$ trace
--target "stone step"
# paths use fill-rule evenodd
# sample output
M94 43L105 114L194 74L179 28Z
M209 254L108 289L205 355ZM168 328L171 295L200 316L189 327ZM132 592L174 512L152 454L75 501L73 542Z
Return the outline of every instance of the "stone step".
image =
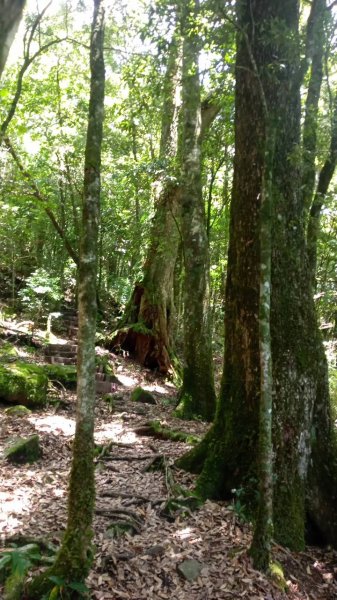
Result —
M45 356L63 356L67 358L77 357L77 352L75 351L66 351L50 350L46 349L45 354Z
M77 344L49 344L47 345L45 350L49 349L50 350L56 350L59 352L68 351L77 352Z
M96 381L101 381L113 383L119 382L118 381L117 377L113 375L96 372L96 376L95 374Z
M106 381L96 381L96 393L103 394L111 393L112 392L116 391L117 387L115 383L110 382Z
M71 358L59 356L50 356L46 357L47 362L52 363L50 364L72 365L76 364L76 358Z

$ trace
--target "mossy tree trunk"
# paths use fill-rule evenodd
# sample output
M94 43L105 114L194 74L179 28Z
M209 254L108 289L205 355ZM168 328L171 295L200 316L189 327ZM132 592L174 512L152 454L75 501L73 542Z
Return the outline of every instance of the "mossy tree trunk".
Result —
M4 69L10 48L22 17L23 10L25 5L25 0L0 0L0 79Z
M181 71L182 53L181 36L177 31L173 36L168 55L167 68L164 84L164 94L162 111L161 137L159 158L162 164L162 173L156 183L155 211L150 236L150 241L143 269L143 279L136 284L112 342L112 347L125 349L134 355L141 364L166 374L171 368L175 356L174 341L175 331L174 274L181 237L181 194L178 149L178 136L181 101ZM207 97L202 104L201 139L205 135L219 111L219 104L211 97Z
M102 0L94 0L94 12L92 28L90 58L91 78L88 125L85 154L82 223L80 248L79 287L78 308L79 314L77 380L77 402L76 425L68 502L68 521L61 548L51 569L34 580L29 588L28 598L41 598L43 592L53 585L48 578L52 574L62 577L66 582L82 582L88 574L92 559L92 527L95 493L94 477L93 448L95 389L95 340L97 307L96 296L98 229L100 213L100 172L104 101L104 90L105 74L103 54L104 26L104 12Z
M336 168L337 160L337 93L334 99L334 105L332 111L330 147L326 159L319 175L318 182L313 201L311 205L307 233L308 258L309 262L310 275L313 289L316 288L317 247L320 230L320 221L323 204Z
M268 101L275 106L276 131L273 173L271 324L271 338L273 373L273 431L275 484L274 489L274 534L277 540L290 548L301 549L304 545L307 478L311 455L312 464L311 472L316 478L316 490L322 491L316 465L326 463L322 450L325 446L328 454L331 427L324 355L316 319L307 258L304 196L302 192L300 149L300 126L301 118L300 89L302 77L298 39L299 21L297 0L264 0L252 6L248 0L239 1L239 25L240 31L237 54L236 110L236 145L226 294L225 345L224 371L219 405L214 425L198 447L180 461L180 465L201 472L197 489L206 497L229 497L233 489L246 489L246 502L253 498L256 491L260 375L258 360L259 269L258 220L263 179L263 133L259 89L261 81ZM330 509L329 523L336 525L336 508L325 493L324 502ZM328 442L323 441L316 424L324 420ZM311 454L313 427L320 437ZM254 75L251 64L252 55L256 62L260 79ZM331 539L336 539L336 530L328 532ZM315 523L321 528L325 526L322 518Z
M180 202L179 195L179 188L176 170L176 159L178 144L178 116L180 104L181 56L181 43L178 35L174 34L169 50L167 68L164 85L164 95L162 111L160 154L159 158L163 165L163 171L156 184L155 212L150 237L150 242L143 270L142 282L137 282L119 326L119 330L112 342L113 347L120 347L133 353L140 363L151 368L156 368L163 373L167 373L171 365L171 360L174 352L173 347L172 324L174 320L173 279L179 241Z
M183 40L183 126L181 142L181 152L183 172L182 177L182 238L185 273L184 282L184 360L183 381L177 413L180 417L187 418L200 417L209 421L214 418L216 402L214 383L212 357L209 291L209 252L205 212L202 192L201 169L201 137L202 123L199 72L198 64L200 48L200 39L196 31L196 20L199 10L198 0L187 0L181 12L181 20Z

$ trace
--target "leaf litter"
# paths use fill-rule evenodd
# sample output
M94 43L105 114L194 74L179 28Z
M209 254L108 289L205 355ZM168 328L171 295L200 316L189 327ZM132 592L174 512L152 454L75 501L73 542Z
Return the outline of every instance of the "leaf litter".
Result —
M196 477L173 468L174 460L188 449L187 443L137 435L136 430L157 418L168 427L202 436L208 427L205 423L180 421L172 416L172 400L175 396L174 387L126 358L113 356L119 381L110 403L102 396L97 397L95 438L99 451L96 458L96 509L94 523L95 562L86 583L94 600L226 600L243 598L249 600L337 600L337 563L335 550L312 547L301 553L293 553L275 544L274 559L282 565L287 583L287 590L280 589L276 581L254 570L248 554L252 533L251 525L240 521L230 503L206 501L197 511L183 510L171 518L166 517L164 508L171 494L164 471L147 470L158 456L163 457L177 484L192 492ZM1 547L14 540L43 540L48 544L60 544L66 521L66 500L75 418L75 394L62 389L62 403L20 418L6 415L1 406L0 452L2 457L5 445L13 438L38 433L43 451L43 458L32 465L13 466L1 459L0 521ZM130 401L131 390L140 385L152 392L157 404L138 404ZM188 581L182 574L184 561L199 565L195 577Z

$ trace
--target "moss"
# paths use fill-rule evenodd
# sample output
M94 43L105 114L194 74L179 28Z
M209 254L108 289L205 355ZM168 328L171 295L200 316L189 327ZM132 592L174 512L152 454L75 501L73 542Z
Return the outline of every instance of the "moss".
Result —
M208 448L209 435L206 435L196 447L186 453L175 462L175 465L179 468L192 473L200 474L202 470L204 463L206 459Z
M274 500L274 537L277 542L293 551L302 551L305 547L305 527L304 492L302 483L293 479L291 487L285 485L277 487L277 494Z
M174 416L183 420L202 420L202 415L195 414L195 405L192 398L191 394L185 393L179 398L179 403L174 412Z
M137 402L141 403L156 404L156 402L152 394L146 390L145 390L141 387L136 387L132 392L130 397L131 401Z
M287 583L285 579L283 569L281 564L276 561L273 561L269 566L269 570L271 578L276 585L281 591L285 592L287 589Z
M150 421L147 425L152 429L156 438L161 439L165 439L175 441L179 441L184 442L190 444L196 444L200 442L200 438L191 434L186 433L178 430L168 428L162 425L159 420Z
M76 366L72 365L48 364L43 366L44 371L49 380L57 381L68 387L72 388L76 386L77 378L77 370Z
M13 404L20 404L32 408L46 405L46 399L48 380L43 367L22 362L16 361L17 362L0 366L0 398L4 401Z
M154 334L153 330L148 328L143 321L139 321L139 322L132 324L128 327L131 329L135 332L140 334L154 336Z
M5 584L4 593L4 600L21 600L24 596L23 592L24 590L24 583L25 575L16 569L6 580Z
M23 417L31 414L31 410L30 410L26 407L22 405L16 405L5 409L5 414L9 416Z
M39 442L39 435L34 435L27 438L19 438L5 450L4 455L7 460L14 463L33 463L41 457L42 453Z
M13 345L8 342L4 342L0 343L0 360L2 363L14 358L18 358L18 353L17 349Z

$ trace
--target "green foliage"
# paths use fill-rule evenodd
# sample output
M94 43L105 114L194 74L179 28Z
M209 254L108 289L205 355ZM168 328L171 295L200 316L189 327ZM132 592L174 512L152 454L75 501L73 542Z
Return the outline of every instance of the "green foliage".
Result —
M58 278L52 277L49 274L44 268L37 269L27 278L25 287L18 292L21 302L26 313L32 317L36 321L54 308L56 304L62 297Z
M40 600L65 600L73 597L75 592L77 598L88 598L89 591L85 584L81 582L67 582L64 578L57 576L51 575L49 578L50 581L55 584L51 591Z
M329 371L329 381L331 406L332 406L333 417L336 423L337 417L337 367L330 366Z
M38 563L41 559L39 548L37 544L28 544L20 548L14 547L3 552L0 559L0 574L3 580L5 580L4 600L20 600L23 596L23 591L24 579L27 572L34 564Z

